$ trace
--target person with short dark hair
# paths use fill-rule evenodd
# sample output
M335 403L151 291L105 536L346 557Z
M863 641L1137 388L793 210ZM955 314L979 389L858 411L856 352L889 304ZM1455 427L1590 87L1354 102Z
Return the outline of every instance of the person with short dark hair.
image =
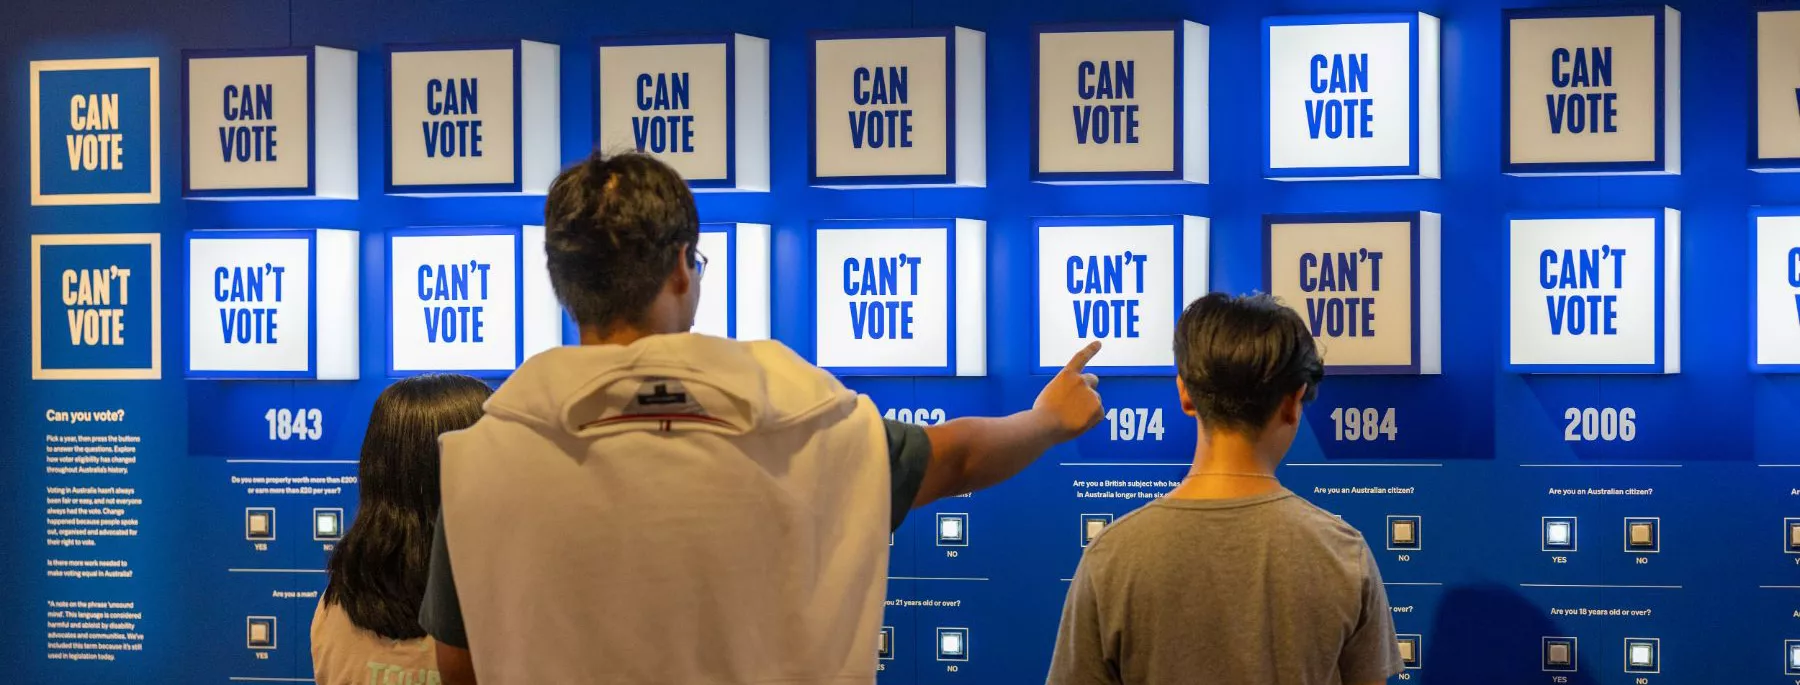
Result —
M1355 529L1282 487L1275 472L1299 430L1303 407L1313 400L1324 370L1318 347L1298 314L1267 295L1233 297L1215 292L1190 304L1178 321L1174 342L1181 406L1199 422L1199 439L1190 473L1173 492L1109 526L1087 548L1068 592L1048 680L1049 685L1163 685L1197 683L1244 685L1378 685L1403 670L1384 588L1369 546Z
M311 629L314 678L319 685L359 685L370 682L437 682L435 643L419 625L419 610L425 594L434 529L439 509L439 435L471 426L482 416L482 405L492 390L471 376L433 374L402 379L384 390L375 401L362 445L358 469L359 509L328 561L329 581L317 607Z
M548 268L557 295L580 326L581 346L554 349L531 358L497 391L479 425L444 439L443 510L421 622L438 641L443 683L705 683L711 685L874 685L891 534L911 508L1004 482L1052 447L1095 426L1103 413L1093 377L1082 370L1099 346L1085 348L1043 390L1032 409L1002 418L962 418L926 428L882 420L874 404L775 341L743 342L691 334L707 257L698 251L698 215L690 192L676 172L648 155L595 155L563 172L549 190L545 213Z

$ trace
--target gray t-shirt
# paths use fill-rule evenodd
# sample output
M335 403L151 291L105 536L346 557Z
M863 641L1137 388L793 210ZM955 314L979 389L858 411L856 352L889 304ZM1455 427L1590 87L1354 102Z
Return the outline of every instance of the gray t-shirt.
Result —
M1067 597L1048 681L1049 685L1333 685L1383 682L1402 668L1388 602L1373 555L1358 531L1285 489L1268 495L1227 500L1161 499L1114 523L1090 545L1079 566Z

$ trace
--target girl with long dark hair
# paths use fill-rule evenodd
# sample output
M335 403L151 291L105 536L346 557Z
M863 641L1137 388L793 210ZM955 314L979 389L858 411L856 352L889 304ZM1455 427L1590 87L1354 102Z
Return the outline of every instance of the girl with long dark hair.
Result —
M312 623L312 655L317 685L350 685L368 682L437 682L436 646L419 625L419 611L426 588L431 548L440 501L438 437L443 433L466 429L480 419L491 389L479 380L462 375L426 375L401 380L385 390L375 402L361 450L359 470L360 501L358 514L329 561L329 580Z

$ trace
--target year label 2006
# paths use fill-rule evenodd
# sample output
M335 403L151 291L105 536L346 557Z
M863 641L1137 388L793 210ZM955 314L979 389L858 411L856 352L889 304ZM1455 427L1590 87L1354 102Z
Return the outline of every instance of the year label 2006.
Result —
M1563 439L1568 442L1611 442L1615 441L1632 442L1637 435L1636 422L1637 415L1634 407L1616 408L1571 407L1565 411L1564 417L1567 422Z

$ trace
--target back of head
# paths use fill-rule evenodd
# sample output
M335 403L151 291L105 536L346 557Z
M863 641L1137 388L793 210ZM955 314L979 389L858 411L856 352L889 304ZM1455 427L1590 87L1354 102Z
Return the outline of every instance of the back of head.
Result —
M555 292L576 321L584 327L605 330L622 325L643 327L649 309L682 257L693 263L698 235L698 213L689 188L677 172L649 155L633 152L609 156L598 152L562 172L549 189L545 211L548 266Z
M1236 297L1214 292L1190 304L1179 319L1173 347L1180 380L1206 430L1231 432L1254 438L1260 436L1286 398L1306 387L1302 402L1312 401L1324 366L1313 338L1298 314L1265 293Z
M469 376L432 374L403 379L384 390L375 402L362 446L359 470L359 512L329 562L330 578L324 597L325 604L341 606L354 625L390 639L411 639L425 636L417 621L428 574L430 549L440 500L438 439L441 434L468 428L483 416L482 405L492 392L486 384Z

